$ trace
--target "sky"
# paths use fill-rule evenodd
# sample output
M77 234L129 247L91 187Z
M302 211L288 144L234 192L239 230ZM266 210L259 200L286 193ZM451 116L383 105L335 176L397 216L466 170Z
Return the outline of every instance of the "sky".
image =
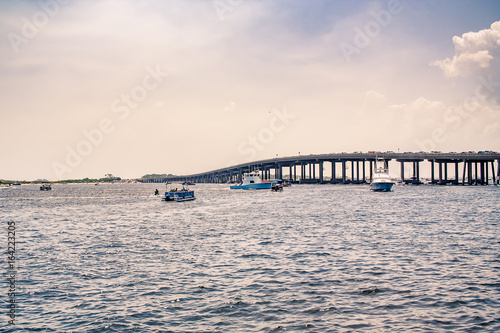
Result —
M386 1L258 0L116 0L90 1L62 0L12 1L0 0L0 178L14 180L100 178L109 173L124 178L137 178L149 173L192 174L256 160L287 156L360 151L439 151L500 150L500 2L495 0L469 1L464 0L442 1L390 0Z

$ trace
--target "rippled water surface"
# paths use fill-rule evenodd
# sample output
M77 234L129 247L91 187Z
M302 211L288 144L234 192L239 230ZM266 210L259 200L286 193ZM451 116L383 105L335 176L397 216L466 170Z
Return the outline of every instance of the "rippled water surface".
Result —
M500 187L479 187L397 186L391 193L373 193L364 185L294 185L283 192L230 190L228 185L193 185L198 200L181 203L166 203L151 195L162 184L106 184L102 186L67 184L54 186L51 192L41 192L36 185L0 190L3 249L7 247L7 221L15 221L17 248L17 326L18 331L77 332L266 332L277 331L300 332L463 332L500 330ZM0 317L0 331L11 331L5 304ZM3 279L2 303L6 304L8 283ZM2 252L1 264L6 268L6 253Z

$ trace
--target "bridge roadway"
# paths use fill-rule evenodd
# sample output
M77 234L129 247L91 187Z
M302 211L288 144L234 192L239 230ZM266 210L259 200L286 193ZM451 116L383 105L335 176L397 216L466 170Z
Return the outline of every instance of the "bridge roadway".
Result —
M499 184L500 172L500 153L495 152L469 153L416 153L372 152L360 153L341 153L317 154L282 157L245 163L233 166L196 174L161 178L139 179L143 182L162 183L176 181L190 181L196 183L216 183L241 182L244 172L259 171L263 180L268 180L273 178L282 179L284 175L283 168L289 168L288 176L292 182L301 183L365 183L370 181L374 172L376 158L384 159L386 164L393 159L401 163L400 178L406 183L421 184L420 171L420 163L426 160L431 163L431 183L442 185L450 184L477 185ZM324 174L324 163L331 163L331 176ZM405 163L410 163L412 171L411 175L405 175ZM448 168L452 164L454 172L453 178L448 172ZM341 171L341 177L337 177L337 170ZM350 164L350 175L347 174ZM461 165L461 172L458 170ZM491 177L492 182L488 182Z

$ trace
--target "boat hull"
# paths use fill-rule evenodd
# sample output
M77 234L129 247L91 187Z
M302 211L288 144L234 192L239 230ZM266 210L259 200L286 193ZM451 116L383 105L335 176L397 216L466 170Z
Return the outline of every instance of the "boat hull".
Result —
M178 202L195 200L194 191L181 191L179 192L165 192L165 197L161 199L164 201L174 201Z
M230 189L239 189L248 190L267 189L271 189L272 183L270 182L261 182L263 183L259 183L240 185L236 185L230 186Z
M373 183L370 185L372 191L384 192L388 192L391 191L394 184L393 182L376 182L378 183Z

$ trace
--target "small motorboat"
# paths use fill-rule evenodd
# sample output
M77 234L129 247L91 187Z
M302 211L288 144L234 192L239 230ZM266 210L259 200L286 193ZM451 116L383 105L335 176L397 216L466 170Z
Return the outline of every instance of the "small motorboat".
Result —
M194 191L188 189L188 185L184 184L178 184L183 186L180 190L176 187L174 188L175 184L173 183L166 183L166 187L167 187L165 194L165 195L162 199L162 201L174 201L178 202L195 200Z
M47 191L52 190L51 185L52 184L42 184L42 186L40 186L40 190L43 191Z
M271 190L277 192L283 191L283 183L273 183L271 187Z
M243 182L238 185L234 185L230 186L230 189L242 189L246 190L255 189L271 189L271 188L273 184L272 182L262 181L261 180L259 176L259 172L257 171L253 171L255 172L245 173L244 176Z

